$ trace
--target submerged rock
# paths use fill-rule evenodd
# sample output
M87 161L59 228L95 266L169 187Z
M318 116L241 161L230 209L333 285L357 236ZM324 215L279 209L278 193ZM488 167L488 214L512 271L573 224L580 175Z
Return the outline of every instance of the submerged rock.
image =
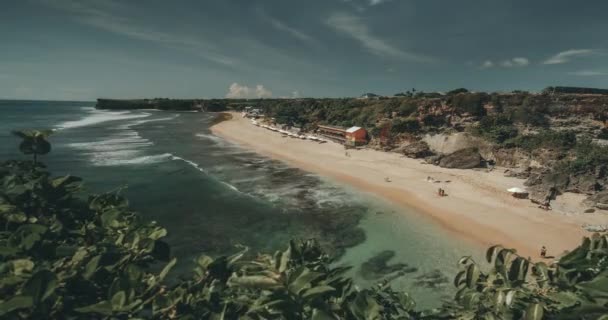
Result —
M443 287L448 284L450 280L440 270L436 269L430 272L417 276L414 283L417 286L434 289L438 289Z
M375 280L383 277L390 274L394 273L398 273L398 275L403 275L401 274L416 272L418 268L410 267L404 263L397 263L389 265L388 262L390 260L395 256L395 252L391 250L386 250L374 256L362 264L360 269L360 273L363 278L367 280Z
M468 149L463 149L450 154L443 157L439 161L439 166L446 168L469 169L475 168L480 166L483 160L477 148L466 148Z

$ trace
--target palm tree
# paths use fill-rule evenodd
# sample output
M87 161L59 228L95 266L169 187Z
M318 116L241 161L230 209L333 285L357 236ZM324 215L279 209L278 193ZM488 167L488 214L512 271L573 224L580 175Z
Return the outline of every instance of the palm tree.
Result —
M34 163L37 163L37 156L46 154L51 151L51 145L46 139L54 132L51 130L23 130L21 131L13 131L12 133L17 136L23 139L19 146L19 148L22 153L27 155L32 154Z

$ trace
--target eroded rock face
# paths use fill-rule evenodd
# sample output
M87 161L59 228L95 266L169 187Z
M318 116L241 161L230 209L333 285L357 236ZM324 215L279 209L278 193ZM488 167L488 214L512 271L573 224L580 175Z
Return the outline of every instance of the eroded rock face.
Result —
M599 192L587 198L585 202L587 205L603 210L608 210L608 190L604 190L606 191Z
M587 194L591 195L597 192L597 191L601 190L601 185L598 183L598 179L594 175L590 174L580 174L576 175L569 175L569 182L568 187L564 190L568 192Z
M409 158L413 158L417 159L420 158L424 158L433 155L433 153L430 149L429 145L423 141L419 141L410 144L399 149L399 151Z
M547 187L544 185L536 185L528 188L529 195L529 199L534 203L543 205L550 202L552 200L554 200L559 193L555 187Z
M425 160L426 163L435 165L439 165L439 163L441 159L443 156L441 155L431 155L433 156L426 157Z
M442 157L439 163L440 167L448 168L469 169L475 168L480 166L483 160L477 148L466 148L468 149L463 149Z
M546 169L536 172L533 170L524 184L527 186L530 193L530 200L536 203L543 204L555 199L555 197L565 192L570 192L591 195L584 204L598 209L605 208L608 210L608 191L604 191L608 185L608 180L606 176L605 168L602 165L594 170L581 172L572 174Z
M388 264L389 260L390 260L395 256L395 252L391 250L385 250L363 263L361 266L360 272L362 277L367 280L372 280L379 279L383 277L394 273L398 273L399 275L407 273L416 272L417 268L413 267L409 267L407 264L403 263Z

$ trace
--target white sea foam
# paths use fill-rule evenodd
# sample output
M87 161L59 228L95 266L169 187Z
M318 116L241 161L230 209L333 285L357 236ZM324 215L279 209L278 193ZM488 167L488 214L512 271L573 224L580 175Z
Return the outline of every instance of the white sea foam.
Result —
M98 110L91 110L88 115L83 118L79 120L71 121L67 121L60 124L55 127L59 130L75 128L82 127L105 122L130 119L143 118L147 117L151 115L150 113L133 113L129 111L114 112Z
M142 137L135 130L123 130L108 139L90 142L72 143L66 145L79 151L87 156L93 165L98 166L115 166L122 165L145 164L169 160L169 156L157 155L144 155L144 149L154 144L151 141Z
M170 117L132 121L112 128L115 132L112 136L106 139L97 141L73 143L66 145L80 151L87 156L93 165L98 166L115 166L126 165L149 164L172 160L172 155L168 153L149 155L145 154L145 149L153 145L153 142L143 137L136 131L130 128L133 126L149 122L158 121L165 121L177 118L180 115L174 115ZM147 118L152 114L148 113L133 113L129 111L113 112L91 109L89 115L78 121L70 121L60 124L58 128L63 129L76 128L111 121L135 119Z
M235 191L240 192L238 188L226 182L222 181L220 182L229 188Z
M145 123L162 121L166 121L175 119L181 115L177 114L176 114L170 117L160 118L150 119L140 120L134 121L118 127L118 128L123 129L128 129L134 126L143 124Z
M207 172L198 164L190 160L182 158L178 156L172 155L171 158L171 160L179 160L187 163L201 172L207 174Z
M225 144L226 141L214 135L210 134L199 133L194 136L204 139L209 140L217 144Z
M137 156L139 151L127 150L122 151L108 152L103 154L102 156L98 156L94 155L91 160L94 164L98 166L114 166L129 165L152 164L164 162L170 160L172 156L170 153L159 154L155 155Z

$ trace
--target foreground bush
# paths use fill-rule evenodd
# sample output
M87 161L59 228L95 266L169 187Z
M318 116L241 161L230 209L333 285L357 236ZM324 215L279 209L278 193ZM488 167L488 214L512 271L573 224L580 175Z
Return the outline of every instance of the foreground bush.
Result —
M29 161L7 161L0 165L0 248L0 319L354 319L596 319L608 311L608 235L597 235L584 239L583 244L552 265L533 262L517 255L514 250L495 246L488 250L487 259L491 264L488 271L468 256L460 260L462 271L455 276L454 283L459 290L454 300L436 310L418 311L409 295L392 290L386 281L368 289L358 289L344 273L350 268L335 266L314 240L290 242L285 251L251 257L245 247L235 254L212 258L204 255L197 259L195 268L190 276L169 283L166 279L176 261L163 239L168 231L154 223L142 221L138 214L129 209L127 200L117 192L88 196L81 192L81 179L72 176L52 177L42 164Z

